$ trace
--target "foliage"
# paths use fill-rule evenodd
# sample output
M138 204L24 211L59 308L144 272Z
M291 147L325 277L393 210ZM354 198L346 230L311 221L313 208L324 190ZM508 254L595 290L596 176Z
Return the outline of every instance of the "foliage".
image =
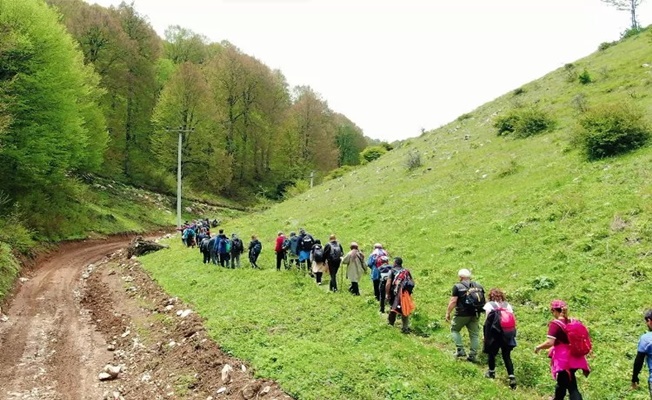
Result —
M335 179L343 177L346 174L354 170L355 166L345 165L331 171L324 179L326 181Z
M407 153L405 161L405 165L408 171L411 171L418 168L422 166L421 156L419 151L415 149L412 149Z
M566 81L570 83L575 82L578 76L576 68L574 64L572 63L568 63L564 65L564 72L566 77Z
M639 148L645 145L650 137L650 129L642 111L628 103L615 103L600 106L585 113L578 122L578 127L575 134L574 142L580 146L589 160L593 160L625 153Z
M582 73L578 76L578 79L581 84L588 84L592 82L592 79L590 74L585 68Z
M610 42L603 42L598 46L598 50L601 51L603 51L617 44L617 41L614 41Z
M303 180L299 180L290 185L287 187L284 194L284 198L288 199L299 195L309 190L310 189L310 185L309 181Z
M575 95L571 101L571 104L578 112L583 113L587 111L588 111L589 107L588 106L588 102L586 97L587 96L582 93L578 93L580 94Z
M555 121L545 111L533 106L522 108L513 108L505 114L496 118L493 125L497 130L498 136L502 136L511 135L517 138L524 138L551 130L555 125Z
M465 120L470 119L474 116L473 115L472 113L465 113L458 116L456 120L460 122Z
M378 159L383 155L387 153L387 149L382 146L370 146L363 150L360 155L362 163L367 163Z
M518 96L525 93L527 91L522 87L515 89L512 93L513 96Z

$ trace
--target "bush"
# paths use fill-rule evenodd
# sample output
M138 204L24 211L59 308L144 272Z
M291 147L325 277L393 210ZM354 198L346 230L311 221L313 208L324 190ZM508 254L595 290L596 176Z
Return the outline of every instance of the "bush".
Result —
M585 68L582 73L578 76L578 79L581 84L588 84L592 82L592 79L589 73Z
M353 166L348 165L344 165L340 167L331 171L330 172L324 179L326 181L335 179L339 178L343 176L347 173L354 170L356 168Z
M604 42L599 45L598 49L599 51L603 51L615 45L617 42L613 41L615 42Z
M535 107L519 108L513 109L506 114L497 118L494 123L498 136L503 136L511 134L518 138L523 138L535 135L549 130L554 127L555 122L547 113L540 109Z
M516 89L512 92L513 96L518 96L525 93L525 89L522 87Z
M375 160L379 158L383 155L389 151L383 146L372 146L366 148L360 153L361 161L364 164Z
M457 117L457 121L459 122L463 121L467 119L471 119L473 116L473 114L471 113L465 113Z
M572 106L579 112L582 113L588 111L588 103L585 95L581 93L573 97L571 101Z
M642 112L628 104L617 103L602 106L587 112L579 121L574 140L576 145L582 148L588 160L595 160L628 152L644 146L650 138L650 130Z
M408 170L411 171L422 166L422 163L419 151L415 149L411 149L407 154L405 162L405 165Z
M566 76L567 83L568 82L574 82L577 78L577 73L575 65L572 63L568 63L564 65L564 69Z

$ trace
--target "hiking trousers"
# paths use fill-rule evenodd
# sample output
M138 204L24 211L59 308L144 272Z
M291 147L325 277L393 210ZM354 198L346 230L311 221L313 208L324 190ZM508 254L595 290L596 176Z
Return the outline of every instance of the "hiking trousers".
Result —
M575 375L576 370L572 368L570 376L566 371L561 371L557 373L557 384L555 390L554 400L562 400L565 398L566 392L568 392L570 400L583 400L582 396L578 389L577 382Z
M231 256L231 261L230 259L232 269L241 267L240 266L240 253L232 253Z
M280 251L276 252L276 268L279 272L281 269L281 265L285 258L285 251Z
M470 351L469 356L473 357L478 354L480 347L480 333L479 318L477 315L471 316L456 316L453 317L451 327L451 334L458 351L463 351L464 346L461 334L462 327L466 327L468 331L470 339Z
M492 345L487 351L488 357L488 369L495 372L496 362L496 358L499 351L501 352L505 367L507 371L508 375L514 375L514 370L513 363L511 359L511 355L512 347L505 345L498 341L495 341Z
M380 279L376 279L378 280L372 280L373 284L374 291L374 295L377 301L381 300L380 299L380 291L381 293L380 286Z
M202 251L203 259L203 263L205 264L210 263L210 252L208 251Z
M402 332L406 333L409 332L409 317L407 316L403 316L401 313L402 327ZM391 310L388 316L388 321L389 325L393 326L399 313L392 311Z
M386 298L386 294L385 285L387 281L387 279L382 279L379 284L380 294L379 292L380 298L379 296L380 306L380 312L383 313L385 312L385 304L388 299Z
M336 260L329 260L328 262L330 277L329 289L332 291L336 291L338 290L337 283L337 274L340 267L341 262L340 258Z

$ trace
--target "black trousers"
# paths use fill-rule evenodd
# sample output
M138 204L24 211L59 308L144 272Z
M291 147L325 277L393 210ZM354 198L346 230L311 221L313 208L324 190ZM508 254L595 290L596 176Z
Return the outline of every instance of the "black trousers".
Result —
M402 332L406 333L409 332L409 317L401 315L402 325ZM388 323L393 326L396 320L397 316L398 313L391 311L390 312L388 316Z
M228 268L230 267L229 262L230 258L230 254L228 253L219 253L219 258L220 266L223 267Z
M384 279L379 282L379 289L380 293L379 294L380 308L380 312L383 313L385 312L386 297L386 293L385 286L387 279Z
M379 302L380 298L380 279L376 280L373 280L374 295L377 301L378 300Z
M358 282L351 282L351 286L349 289L350 292L354 295L355 295L359 296L360 294Z
M562 400L565 398L566 392L568 392L570 400L581 400L583 399L578 389L577 382L575 375L576 370L572 370L570 375L565 371L558 372L557 377L557 384L555 390L554 400Z
M337 291L338 290L337 283L337 274L341 264L341 260L339 259L337 260L329 260L328 263L330 276L330 280L329 289L333 291Z
M210 252L208 251L202 251L203 257L203 264L210 263Z
M507 371L508 375L514 375L514 370L513 363L511 359L511 355L512 347L506 346L499 342L495 342L487 349L488 359L488 369L494 371L496 366L496 358L499 351L501 352L502 357L505 367Z

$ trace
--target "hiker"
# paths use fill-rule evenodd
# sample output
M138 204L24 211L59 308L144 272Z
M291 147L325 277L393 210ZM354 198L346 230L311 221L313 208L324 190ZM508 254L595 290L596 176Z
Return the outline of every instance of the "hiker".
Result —
M283 246L284 242L285 242L286 238L282 231L277 232L277 237L275 243L276 263L276 267L277 271L281 271L281 264L285 259L286 252Z
M484 304L484 290L480 284L471 280L471 272L467 269L460 269L458 272L459 282L454 285L445 316L446 321L451 322L451 314L453 310L455 311L451 325L451 334L456 347L456 351L455 356L459 358L466 357L467 361L473 362L477 361L477 356L480 345L479 336L480 332L479 323L479 311ZM467 328L470 340L470 351L468 355L466 354L462 340L461 331L465 326ZM472 295L479 292L481 292L482 304L471 304Z
M359 281L364 274L366 273L367 269L365 262L364 254L359 249L359 245L355 242L350 243L350 251L346 254L341 263L347 266L346 277L350 280L351 284L349 288L349 292L356 296L360 296L359 285Z
M643 366L645 360L647 357L647 364L649 371L648 384L651 400L652 398L652 309L648 309L644 315L644 320L648 330L645 334L641 335L638 344L636 357L634 362L632 378L631 380L633 389L638 389L639 380L638 376Z
M252 235L251 240L248 247L249 256L249 260L252 268L260 269L256 262L262 250L262 243L258 240L256 235Z
M229 264L231 245L230 241L224 233L223 229L220 229L218 233L218 237L215 243L216 251L218 255L220 266L223 267L228 268Z
M299 265L305 262L306 266L306 269L308 269L308 265L310 258L311 251L314 244L314 238L303 229L300 229L299 240Z
M294 231L292 231L288 240L289 244L288 248L286 250L289 260L290 267L295 263L298 269L300 267L299 258L299 238Z
M549 353L551 372L553 377L557 382L554 395L551 399L556 400L561 400L565 398L566 392L569 392L569 400L582 400L582 396L579 391L575 374L576 370L582 370L585 376L589 375L590 369L585 356L578 356L572 352L571 345L567 332L568 326L572 321L568 315L568 306L563 300L553 300L550 305L550 310L554 319L549 324L546 341L535 347L535 354L541 350L552 348Z
M380 285L380 274L377 267L381 264L380 257L385 256L389 257L388 251L384 250L382 244L378 243L374 243L374 249L367 260L367 265L371 270L371 277L373 285L374 291L374 295L377 301L380 301L380 292L381 294Z
M328 271L328 267L326 261L324 250L320 240L316 239L311 251L310 259L311 263L311 270L315 277L316 282L317 286L322 284L322 279L323 273Z
M414 304L411 297L412 291L414 287L414 283L410 271L403 267L403 261L401 257L396 257L389 276L385 281L385 286L383 290L389 301L391 309L388 318L388 325L393 326L396 320L397 315L400 314L402 322L402 333L409 333L409 316L414 309Z
M386 294L385 288L392 272L392 266L389 262L389 257L383 255L379 257L380 266L376 267L380 278L380 300L380 313L383 314L385 313L385 302L389 303L391 308L391 302Z
M240 267L240 257L244 250L244 245L241 239L234 233L231 236L231 247L230 260L232 269Z
M215 265L217 265L218 261L217 262L216 242L219 238L216 236L212 236L214 237L211 237L209 242L208 245L210 257L210 262Z
M340 267L343 253L342 246L337 240L335 235L331 234L329 238L329 242L324 246L324 252L330 276L329 290L333 292L338 292L337 281L337 274Z
M484 309L486 313L486 317L483 330L484 334L484 341L483 352L488 354L488 370L485 374L485 378L495 379L496 356L500 350L508 375L510 389L515 389L517 385L514 373L514 368L511 356L511 352L516 346L516 329L515 320L512 307L506 300L504 292L498 288L492 288L489 293L489 301L485 304Z
M203 258L203 263L206 264L210 262L210 247L209 249L210 238L208 237L204 237L201 241L199 247L201 254L202 252Z

